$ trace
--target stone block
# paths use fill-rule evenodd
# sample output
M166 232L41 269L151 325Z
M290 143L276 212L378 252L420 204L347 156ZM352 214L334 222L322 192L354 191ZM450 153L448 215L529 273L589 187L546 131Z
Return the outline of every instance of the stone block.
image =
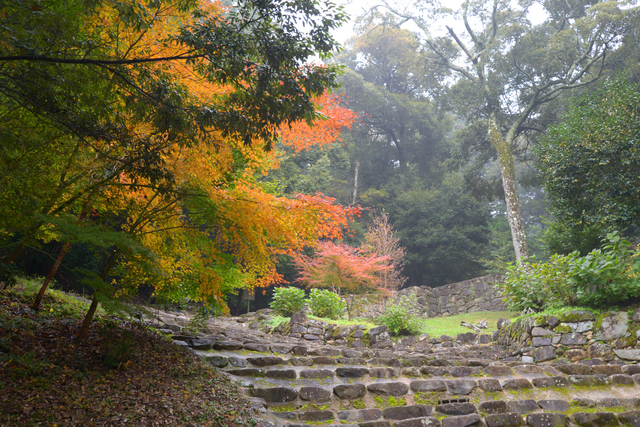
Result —
M554 359L556 356L555 352L555 348L551 346L545 346L537 348L534 351L534 357L536 361L536 362L540 362Z
M537 402L539 406L543 409L547 411L558 412L564 412L569 409L569 405L566 401L557 399L544 399Z
M400 382L385 382L381 383L373 383L368 385L367 388L368 391L373 393L380 394L395 396L401 396L407 394L409 390L409 386L407 384Z
M401 420L413 418L428 417L432 415L432 407L427 405L412 405L408 406L393 407L387 408L382 411L382 415L387 419L397 420Z
M615 414L603 412L597 413L575 413L571 416L571 420L578 426L593 427L609 427L618 426L619 424L618 420Z
M379 419L382 415L382 410L375 408L368 409L348 410L338 411L337 415L339 420L343 421L358 422L362 422L371 421Z
M594 338L599 341L610 341L615 339L624 337L628 330L629 320L627 312L612 312L605 316L601 319L599 328L595 332Z
M516 413L507 413L503 414L490 414L485 417L485 421L488 427L517 427L522 425L523 421L522 416Z
M306 387L301 387L299 392L299 396L301 400L309 401L314 402L325 402L331 400L331 391L320 387L308 386Z
M366 394L366 386L363 384L345 384L333 387L333 392L338 398L348 400L355 400L364 397Z
M472 403L466 402L456 402L454 403L450 403L440 404L435 407L435 410L440 413L448 415L466 415L478 412L476 408Z
M509 410L506 402L501 400L495 401L487 401L480 403L479 408L480 412L488 414L504 414L510 411Z
M415 380L410 383L411 390L415 392L443 392L447 390L446 383L442 380L430 379L425 380Z
M535 401L536 400L527 399L529 400L516 400L507 402L507 407L508 405L509 412L515 412L522 415L534 411L539 410L539 407Z
M533 427L563 427L567 425L567 419L564 414L552 413L535 413L527 415L526 420L526 425Z
M478 414L469 414L471 415L452 416L442 419L442 427L460 427L477 426L481 426L482 421Z
M477 386L477 382L475 380L463 379L458 380L446 380L447 387L450 393L462 395L466 395L472 392Z

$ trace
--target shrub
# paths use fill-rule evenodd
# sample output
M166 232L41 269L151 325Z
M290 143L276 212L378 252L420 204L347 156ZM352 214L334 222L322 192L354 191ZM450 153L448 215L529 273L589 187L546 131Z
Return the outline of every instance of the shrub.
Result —
M284 287L274 289L273 299L270 306L276 313L282 316L289 317L294 313L302 310L305 305L305 292L301 289L293 287Z
M420 314L417 308L418 304L416 294L404 295L392 305L387 307L384 314L378 318L379 323L386 325L393 335L408 334L413 335L419 333L421 325L420 318Z
M555 254L548 263L527 263L522 266L510 265L506 271L504 283L500 285L500 293L511 310L523 311L529 309L536 311L567 305L583 305L596 308L606 305L623 303L627 300L640 297L640 261L637 251L633 250L630 242L622 238L616 233L611 233L607 235L608 242L600 249L596 249L581 257L577 251L564 256Z
M324 318L335 319L341 318L344 312L345 312L346 304L336 293L326 290L312 289L309 296L308 302L312 313L316 316Z

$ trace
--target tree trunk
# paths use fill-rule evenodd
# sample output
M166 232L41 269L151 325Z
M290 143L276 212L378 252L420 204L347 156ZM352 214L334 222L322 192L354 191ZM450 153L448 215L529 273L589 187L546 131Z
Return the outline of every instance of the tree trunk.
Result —
M85 341L88 337L88 331L94 315L96 311L98 304L97 293L94 289L94 292L91 305L84 319L77 337L75 341ZM110 256L106 263L100 276L100 280L104 280L107 276L112 267L115 265L117 258L119 254L119 250L115 249Z
M496 118L489 118L489 140L498 153L499 157L502 181L504 190L508 222L511 232L512 239L516 260L520 264L527 261L529 257L529 252L521 214L518 195L514 161L513 154L511 147L513 141L504 138L500 132Z
M352 206L356 204L358 188L358 181L359 165L360 167L359 161L356 161L355 166L354 188L353 196L351 206L352 204Z
M32 306L33 310L37 311L40 309L40 305L43 298L46 290L50 282L57 271L66 253L71 249L71 245L67 241L63 246L53 266L48 274L45 279L40 289Z

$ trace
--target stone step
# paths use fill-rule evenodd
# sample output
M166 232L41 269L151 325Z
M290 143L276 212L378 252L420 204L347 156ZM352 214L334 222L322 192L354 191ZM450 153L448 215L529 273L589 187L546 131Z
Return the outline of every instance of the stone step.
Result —
M640 413L637 409L637 401L629 405L593 407L584 410L578 405L560 400L533 401L529 400L513 404L503 401L486 402L477 406L468 402L441 403L434 406L425 404L356 409L334 409L306 404L293 409L289 407L282 407L272 412L275 424L283 426L296 426L317 423L332 425L351 425L365 427L386 425L399 427L428 426L452 427L459 426L519 426L524 425L536 427L559 426L612 426L623 425L640 426Z

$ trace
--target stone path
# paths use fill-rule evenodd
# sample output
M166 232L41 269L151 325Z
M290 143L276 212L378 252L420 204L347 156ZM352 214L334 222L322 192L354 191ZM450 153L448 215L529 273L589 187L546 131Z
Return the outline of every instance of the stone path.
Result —
M177 344L186 346L236 380L245 388L253 407L261 413L263 426L416 427L434 426L443 427L483 426L494 427L522 426L543 427L568 426L640 426L640 365L614 360L607 361L596 358L571 363L549 360L542 363L523 362L521 356L474 334L461 334L455 338L412 339L390 345L385 328L350 328L348 335L335 328L316 333L316 338L283 336L261 331L257 319L268 315L263 312L254 317L215 319L198 334L188 335L182 331L188 317L162 312L154 326L171 333Z

